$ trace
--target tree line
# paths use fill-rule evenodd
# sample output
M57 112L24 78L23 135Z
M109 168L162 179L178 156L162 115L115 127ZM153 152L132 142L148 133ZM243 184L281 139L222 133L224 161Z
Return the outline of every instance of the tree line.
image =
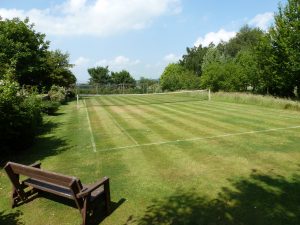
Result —
M99 91L103 94L129 93L136 94L138 93L160 92L159 81L156 79L149 79L141 76L139 80L135 80L131 74L127 70L123 70L116 72L109 70L108 66L102 67L104 66L99 66L93 67L87 70L90 76L89 81L89 85L98 86L102 87L104 89ZM116 89L122 88L121 92Z
M274 16L274 24L267 31L263 31L258 28L252 28L247 25L241 28L235 37L226 42L222 42L217 45L211 43L208 47L199 46L186 49L186 54L183 55L179 62L168 65L161 76L160 81L163 90L191 89L198 88L209 88L213 91L228 91L249 92L263 94L270 94L275 96L292 98L296 97L300 97L300 4L299 0L289 0L285 6L279 5L278 11Z
M128 71L124 70L122 70L118 72L114 72L109 70L108 66L104 67L98 66L97 67L89 68L88 70L89 76L90 74L89 84L93 85L96 84L106 85L111 84L119 85L120 84L135 85L136 83L135 79L132 76Z

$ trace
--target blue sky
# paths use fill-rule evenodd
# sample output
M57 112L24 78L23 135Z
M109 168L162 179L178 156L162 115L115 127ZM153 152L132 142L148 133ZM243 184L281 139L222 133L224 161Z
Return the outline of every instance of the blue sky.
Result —
M73 71L77 78L78 82L86 82L89 77L86 68L109 65L110 70L115 71L126 69L138 80L141 76L152 78L159 78L165 67L168 63L177 61L186 51L186 47L192 47L199 44L207 45L211 42L217 43L221 40L225 41L234 36L241 26L246 24L266 30L273 20L273 13L277 11L279 0L253 0L249 1L237 0L229 0L225 1L217 0L204 1L200 0L58 0L42 1L38 0L0 0L0 16L4 18L27 17L35 24L35 29L47 35L47 40L51 41L51 49L59 49L70 54L71 63L75 64ZM287 1L281 0L283 4Z

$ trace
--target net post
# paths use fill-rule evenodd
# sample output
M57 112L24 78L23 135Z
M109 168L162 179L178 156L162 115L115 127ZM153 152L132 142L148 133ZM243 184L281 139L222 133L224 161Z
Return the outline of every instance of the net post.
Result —
M79 95L77 94L76 98L77 96L77 110L79 107Z
M211 92L209 87L208 92L208 101L211 101Z

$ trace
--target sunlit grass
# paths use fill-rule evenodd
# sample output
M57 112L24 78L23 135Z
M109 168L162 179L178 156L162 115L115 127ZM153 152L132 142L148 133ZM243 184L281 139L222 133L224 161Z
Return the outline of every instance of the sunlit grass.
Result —
M278 200L278 194L285 190L293 189L299 180L293 181L294 177L298 175L300 155L300 116L297 111L261 106L253 102L249 105L234 102L236 97L224 102L220 96L213 96L213 101L199 101L147 104L148 100L141 97L98 97L90 98L82 99L78 109L74 101L62 107L59 115L46 118L52 126L37 141L33 148L27 153L17 157L17 161L24 163L31 163L39 159L45 169L79 177L85 183L91 183L105 176L110 177L112 201L116 203L123 198L127 200L100 224L221 224L212 219L220 217L229 224L233 224L237 221L247 224L262 224L266 221L263 214L256 214L247 208L254 204L258 205L263 204L266 209ZM2 169L0 175L0 213L7 215L20 211L18 220L26 224L80 224L81 218L77 210L42 197L11 211L9 207L10 184ZM278 207L290 207L291 213L298 212L292 209L299 207L289 198L281 197ZM284 223L276 217L267 217L273 224L291 224L296 221L286 215ZM260 186L252 186L252 180L261 182L266 177L271 180L266 186L266 190L262 191ZM89 117L97 151L93 152L88 122ZM222 201L222 209L211 203L215 199ZM202 223L197 217L199 209L203 218ZM276 178L280 184L285 183L284 188L273 181ZM248 200L245 196L251 190L252 194ZM212 217L202 213L214 213ZM252 216L243 216L248 211ZM154 217L163 217L155 222ZM226 218L222 217L226 210ZM263 199L266 194L269 199ZM240 218L236 212L241 212ZM166 211L168 207L173 211ZM290 195L300 194L296 192Z

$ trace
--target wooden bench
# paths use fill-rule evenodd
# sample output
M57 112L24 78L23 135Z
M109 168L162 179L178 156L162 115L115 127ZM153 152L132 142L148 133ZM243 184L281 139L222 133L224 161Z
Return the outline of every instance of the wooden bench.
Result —
M83 221L83 225L87 224L88 215L92 212L97 203L97 199L104 196L105 208L107 213L109 213L110 195L109 182L109 178L105 177L94 184L90 185L82 185L79 179L75 177L69 176L47 171L41 169L41 163L35 163L29 166L24 165L12 162L8 162L4 168L13 186L12 197L12 207L15 207L22 203L26 203L32 194L41 191L49 193L69 199L74 201L82 216ZM24 180L20 181L20 175L25 176Z

